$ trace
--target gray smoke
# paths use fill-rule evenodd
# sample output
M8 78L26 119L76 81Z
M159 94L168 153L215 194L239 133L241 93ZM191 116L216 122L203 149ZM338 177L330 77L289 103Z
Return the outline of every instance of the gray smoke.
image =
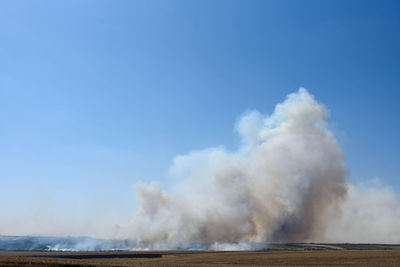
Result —
M0 237L0 249L5 248L65 250L144 249L171 249L184 248L226 250L241 250L265 248L265 242L294 242L298 241L337 242L400 243L400 202L398 194L375 178L363 184L352 184L346 181L347 172L343 155L333 135L325 121L329 114L328 110L304 89L289 95L283 103L277 105L270 117L255 111L246 113L237 123L236 128L242 139L242 144L237 151L232 152L220 147L203 150L176 157L169 173L169 182L175 185L166 192L159 183L137 184L137 195L141 202L132 225L116 219L118 212L112 213L102 211L103 217L80 215L48 199L33 203L19 214L3 216L0 222L0 234L9 233L22 235L77 236L87 235L101 237L96 239L91 238L5 237Z
M400 243L400 203L399 196L388 186L382 184L377 177L365 183L356 185L349 184L348 189L348 195L346 200L341 207L341 216L336 220L331 220L326 230L325 241L330 242L376 243Z
M298 92L288 95L284 102L277 105L271 116L263 115L256 111L248 113L241 118L237 125L237 129L243 140L241 148L235 152L230 152L221 147L192 152L186 155L176 157L170 172L170 177L177 185L169 192L164 192L159 184L153 183L147 186L143 184L136 186L141 205L133 223L132 236L143 248L184 248L196 246L220 249L235 246L248 249L247 245L262 242L287 242L321 240L326 239L326 230L332 220L341 218L341 209L346 199L348 188L346 181L347 172L343 155L334 137L327 127L325 120L329 114L328 110L302 87Z

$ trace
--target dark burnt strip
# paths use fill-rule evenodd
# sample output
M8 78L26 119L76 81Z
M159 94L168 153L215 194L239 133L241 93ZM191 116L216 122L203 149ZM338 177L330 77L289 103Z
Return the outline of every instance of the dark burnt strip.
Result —
M163 254L147 253L138 253L136 254L82 254L78 255L76 254L64 255L60 254L54 255L27 255L28 257L49 258L54 258L75 259L98 259L119 258L161 258Z

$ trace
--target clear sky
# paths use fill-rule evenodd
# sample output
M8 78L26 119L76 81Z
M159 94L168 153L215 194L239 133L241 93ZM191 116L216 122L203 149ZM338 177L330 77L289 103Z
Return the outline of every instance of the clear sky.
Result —
M351 181L358 183L377 177L400 193L399 175L400 171L400 104L400 1L297 1L147 1L4 1L0 3L0 208L4 217L18 215L40 203L47 209L65 208L86 214L101 209L122 220L132 218L137 205L133 185L139 181L161 181L167 188L169 183L166 174L174 156L196 150L222 145L234 151L240 142L233 125L247 109L268 113L288 94L304 87L331 110L330 123L346 156Z

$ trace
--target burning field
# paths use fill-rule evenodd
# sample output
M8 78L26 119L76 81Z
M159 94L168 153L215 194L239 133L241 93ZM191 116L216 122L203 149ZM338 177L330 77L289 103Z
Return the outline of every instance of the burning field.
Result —
M308 265L353 266L400 266L400 247L395 244L400 242L400 204L398 196L391 188L381 185L376 178L370 183L359 185L350 183L344 156L334 133L326 122L329 112L327 108L316 100L307 90L302 88L298 92L288 95L285 101L277 105L271 116L254 111L248 112L238 121L236 128L242 139L241 147L236 151L229 151L222 147L211 148L176 157L168 175L174 185L165 190L160 183L136 184L140 206L132 222L122 225L111 239L79 238L26 237L3 236L0 240L0 250L6 250L0 253L0 266L129 266L134 265L165 266L190 265L213 266L229 265L250 266L264 265L275 266ZM387 243L388 245L371 245L371 243Z
M354 266L400 266L400 250L396 250L397 246L381 245L367 245L351 244L352 250L346 250L347 245L339 244L276 244L274 249L267 251L247 251L235 252L229 251L225 252L205 251L162 251L140 252L0 252L0 265L3 266L228 266L232 265L237 266Z

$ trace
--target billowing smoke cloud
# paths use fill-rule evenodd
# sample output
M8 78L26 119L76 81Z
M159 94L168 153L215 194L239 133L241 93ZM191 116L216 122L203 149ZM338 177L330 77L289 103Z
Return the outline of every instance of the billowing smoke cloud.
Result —
M170 178L178 184L169 192L164 192L159 184L153 183L147 186L142 184L137 185L137 192L141 203L132 228L134 239L138 241L139 246L153 248L169 248L204 247L222 249L228 245L246 249L248 244L263 242L288 242L322 240L326 240L326 230L334 219L340 220L348 192L354 190L346 184L347 172L343 155L334 137L327 127L325 120L329 113L325 106L319 103L302 87L298 92L288 95L284 102L277 105L271 116L263 115L255 111L245 114L237 124L237 129L243 140L241 148L235 152L230 152L221 147L203 150L176 157L170 172Z
M357 185L347 182L347 172L343 155L325 120L329 114L328 110L304 89L289 95L283 103L277 105L270 117L255 111L246 113L237 123L237 130L243 140L239 151L231 152L221 147L192 152L186 155L176 157L169 173L170 182L175 185L166 192L157 183L137 185L137 194L140 200L140 206L132 225L122 223L117 227L113 226L115 218L108 213L108 219L73 216L64 207L62 216L58 213L59 205L50 210L52 201L32 205L37 209L29 209L34 214L22 216L9 216L0 221L0 230L4 233L51 235L86 235L113 238L113 240L86 238L49 238L0 236L0 247L13 248L12 244L23 249L43 248L61 250L144 249L171 249L184 248L226 250L241 250L265 248L267 242L294 242L298 241L339 242L400 243L400 197L389 187L381 184L378 178ZM46 214L43 207L50 212Z

